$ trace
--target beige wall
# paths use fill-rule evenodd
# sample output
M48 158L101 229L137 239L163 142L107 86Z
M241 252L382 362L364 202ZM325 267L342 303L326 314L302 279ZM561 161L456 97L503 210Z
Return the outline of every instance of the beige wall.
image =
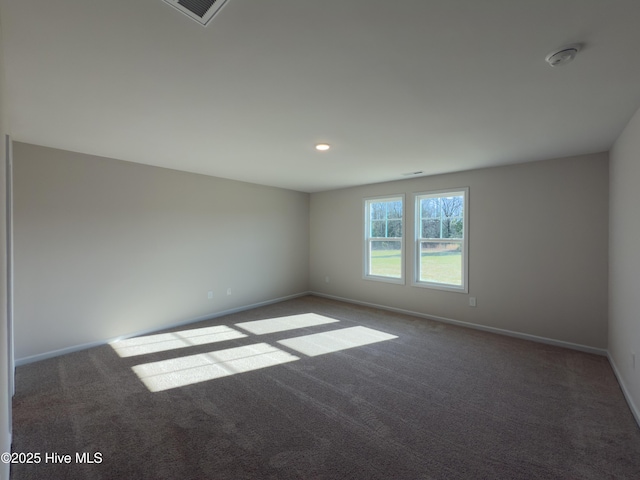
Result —
M603 349L607 347L607 247L608 159L605 153L399 181L311 194L311 290L320 293L537 336ZM411 286L413 222L413 192L470 186L469 273L469 295ZM406 195L407 284L399 285L363 280L363 197L402 193ZM477 297L477 308L468 307L468 296Z
M10 403L11 402L8 385L8 366L7 337L7 287L6 280L7 276L6 249L6 219L5 172L6 166L5 143L5 136L8 131L8 127L6 103L6 97L4 89L4 64L1 25L0 20L0 186L0 299L0 452L6 452L11 450L10 445L11 440ZM0 479L9 479L9 464L0 463Z
M610 277L609 300L609 354L638 421L640 424L640 309L638 305L640 290L640 190L638 186L640 182L640 109L616 141L611 152L610 177ZM632 360L631 352L636 353L636 364L634 370Z
M309 194L107 159L16 142L14 146L15 240L15 351L18 359L192 320L219 312L297 294L308 290L309 229L308 224ZM214 291L214 300L207 300L208 290Z

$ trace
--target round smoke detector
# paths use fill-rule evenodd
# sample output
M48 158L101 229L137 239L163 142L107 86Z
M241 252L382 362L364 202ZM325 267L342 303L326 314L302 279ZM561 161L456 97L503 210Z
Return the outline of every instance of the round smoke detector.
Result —
M560 66L564 65L572 61L580 50L580 45L576 44L564 47L561 49L550 53L546 56L545 60L549 65L553 67Z

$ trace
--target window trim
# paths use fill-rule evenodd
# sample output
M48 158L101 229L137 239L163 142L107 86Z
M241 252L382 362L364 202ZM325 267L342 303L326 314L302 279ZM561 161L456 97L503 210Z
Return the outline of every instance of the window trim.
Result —
M467 294L469 293L469 187L459 187L437 190L433 190L414 193L414 272L412 280L412 286ZM421 211L419 203L421 198L428 196L442 196L448 193L457 193L463 192L464 196L462 252L463 256L462 263L462 286L453 285L429 281L424 281L420 280L420 276L421 258L420 254L421 230Z
M395 194L367 197L363 199L363 210L364 226L363 230L364 235L363 239L362 276L363 279L388 283L406 285L406 250L405 246L406 226L406 197L403 192L402 194ZM401 277L399 278L376 275L369 274L369 258L371 241L380 240L380 237L370 237L370 221L369 204L377 201L382 202L391 200L400 200L402 204L401 228L402 236L399 240L401 243ZM398 239L398 237L389 237L391 238Z

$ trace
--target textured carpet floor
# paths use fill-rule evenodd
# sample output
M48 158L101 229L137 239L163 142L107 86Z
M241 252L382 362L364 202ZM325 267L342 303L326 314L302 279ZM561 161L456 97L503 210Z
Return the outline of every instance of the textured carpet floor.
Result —
M17 368L14 404L14 452L40 453L40 464L12 464L12 480L43 479L199 479L581 479L640 478L640 434L606 358L309 296L172 330L176 332L222 324L247 336L224 341L121 358L109 344ZM151 393L131 367L203 353L221 351L260 343L272 346L294 361ZM334 332L358 326L398 337L316 356L286 345L286 339L330 331L339 348L349 347ZM310 312L336 320L331 323L256 335L235 325L241 322L284 317ZM73 456L70 464L51 463L51 453ZM78 463L75 455L84 452L101 463Z

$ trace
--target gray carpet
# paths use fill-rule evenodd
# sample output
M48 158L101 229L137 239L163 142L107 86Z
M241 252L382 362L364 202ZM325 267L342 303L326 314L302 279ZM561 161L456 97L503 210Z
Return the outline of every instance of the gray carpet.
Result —
M13 464L11 479L181 479L553 479L640 479L640 431L630 412L606 358L310 296L195 324L174 331L224 324L247 335L242 338L123 358L107 345L17 368L14 407L14 452L40 452L40 464ZM259 343L273 346L298 360L152 393L131 368L135 366L205 352L214 352ZM397 338L312 356L277 341L359 326L390 334ZM323 315L339 322L259 335L250 334L235 325L240 322L289 316L307 312ZM53 464L43 456L53 453L73 455L71 464ZM76 463L77 453L101 453L101 463Z

